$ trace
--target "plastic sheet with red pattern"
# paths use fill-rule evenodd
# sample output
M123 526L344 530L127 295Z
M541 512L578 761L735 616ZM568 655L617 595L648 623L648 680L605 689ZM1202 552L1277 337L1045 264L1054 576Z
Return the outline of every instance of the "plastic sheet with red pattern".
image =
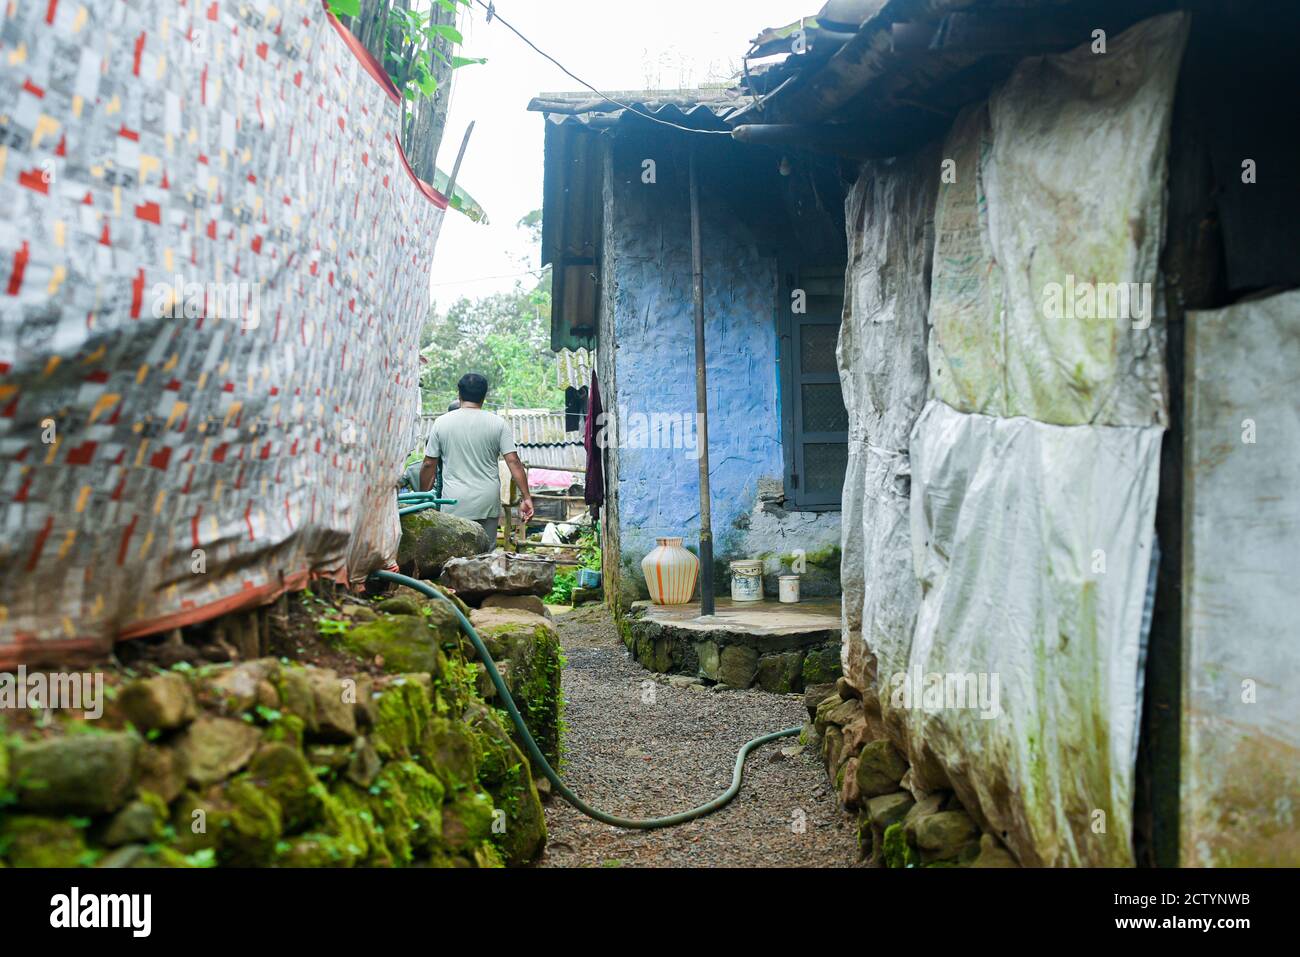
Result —
M0 663L54 661L128 637L188 624L261 602L314 576L355 579L392 560L399 534L393 496L405 453L414 443L418 408L417 338L428 307L428 273L446 200L412 175L396 140L398 105L359 46L315 0L264 2L145 0L43 0L12 5L0 31L0 658Z

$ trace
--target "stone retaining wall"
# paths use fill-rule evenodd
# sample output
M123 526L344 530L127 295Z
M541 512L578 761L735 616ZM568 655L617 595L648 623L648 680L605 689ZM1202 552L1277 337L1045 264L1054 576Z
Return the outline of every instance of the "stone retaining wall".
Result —
M104 714L98 721L54 711L48 727L0 712L0 820L0 866L495 866L525 863L541 852L547 834L534 774L503 715L488 704L495 694L444 605L407 590L374 605L344 605L345 626L333 640L338 648L398 674L353 674L271 658L196 667L183 663L142 676L110 676ZM539 743L553 760L559 757L562 709L558 639L545 617L514 609L472 611Z
M757 687L775 694L801 691L807 685L834 681L840 674L840 631L833 629L790 635L747 635L724 629L705 631L683 628L640 615L634 606L629 615L619 620L620 633L628 650L643 667L656 672L692 675L731 688Z
M936 866L1015 867L1019 864L995 835L983 831L952 791L920 792L913 787L909 762L884 734L878 705L842 677L834 683L813 685L804 690L810 720L799 739L803 745L818 748L843 810L857 815L860 852L873 866L896 867Z

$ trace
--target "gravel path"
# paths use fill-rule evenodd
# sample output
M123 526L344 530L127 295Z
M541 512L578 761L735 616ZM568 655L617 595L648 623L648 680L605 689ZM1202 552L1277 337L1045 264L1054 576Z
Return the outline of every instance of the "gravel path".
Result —
M779 696L757 691L715 693L662 684L628 657L604 606L586 606L556 618L568 661L563 677L567 722L565 782L590 804L623 816L660 816L696 806L721 793L729 784L736 751L753 736L802 723L807 717L800 696ZM750 754L740 794L724 809L678 827L649 831L626 831L588 819L557 797L547 805L548 845L539 867L599 866L774 867L851 866L858 864L853 819L839 810L820 763L810 751L775 761L781 750L797 744L796 737L769 743Z

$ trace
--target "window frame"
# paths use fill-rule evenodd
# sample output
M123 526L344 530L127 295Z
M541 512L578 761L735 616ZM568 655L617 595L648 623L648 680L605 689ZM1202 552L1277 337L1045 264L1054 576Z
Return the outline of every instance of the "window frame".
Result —
M803 385L841 383L838 372L804 373L801 366L801 343L804 328L811 325L834 326L838 332L842 319L844 266L806 265L802 266L788 264L781 271L782 280L777 304L781 397L780 409L785 470L784 479L786 507L794 512L842 511L843 486L832 492L809 493L806 482L805 447L809 444L848 444L848 431L805 431L803 427ZM810 312L796 315L792 311L793 290L817 283L823 284L833 277L838 279L840 309L834 322Z

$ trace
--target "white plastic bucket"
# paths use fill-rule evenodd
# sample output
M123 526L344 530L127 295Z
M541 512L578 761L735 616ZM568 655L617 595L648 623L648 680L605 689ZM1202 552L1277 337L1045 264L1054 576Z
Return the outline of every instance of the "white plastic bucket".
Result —
M763 562L759 560L737 560L730 563L732 575L731 584L731 592L732 600L737 602L754 601L761 601L763 596L762 580L763 574Z
M783 603L798 603L800 599L800 577L796 575L783 575L778 577L779 595L779 601Z

